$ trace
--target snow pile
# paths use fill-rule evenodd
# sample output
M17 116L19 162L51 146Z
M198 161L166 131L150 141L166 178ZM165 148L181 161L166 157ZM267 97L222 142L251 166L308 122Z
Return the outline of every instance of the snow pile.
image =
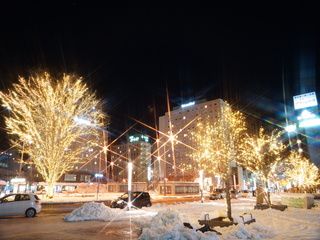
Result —
M153 207L164 207L168 205L164 203L156 203L158 204L154 204Z
M247 239L258 240L266 238L270 239L276 236L275 231L273 228L262 224L257 223L253 223L249 225L240 224L222 228L218 227L213 228L218 232L222 233L223 238L222 236L220 239Z
M70 222L79 221L98 220L104 218L111 217L115 216L115 214L112 210L112 209L108 207L104 204L102 203L91 202L85 204L78 208L74 210L64 218L64 221Z
M238 199L233 201L232 206L232 218L239 224L221 228L217 227L212 228L223 235L208 231L203 233L200 231L195 231L205 226L198 223L200 219L204 220L206 214L209 214L209 219L220 217L226 217L225 205L224 201L193 202L182 204L173 204L168 206L165 204L155 204L151 207L140 209L133 209L129 211L121 209L112 209L106 206L102 203L97 203L93 202L85 204L65 217L65 221L77 221L96 220L109 222L114 221L133 221L141 227L142 233L139 239L144 240L221 240L250 239L254 240L271 239L279 240L286 239L313 240L319 240L320 226L320 208L317 204L313 209L305 209L289 208L284 211L272 209L260 210L254 209L255 200L247 199ZM253 217L256 221L249 224L243 224L243 222L249 222ZM228 218L223 219L228 221Z
M222 228L216 227L213 229L220 233L223 235L219 235L215 232L209 231L203 233L196 230L203 226L195 224L191 225L192 229L188 228L184 226L183 215L169 207L160 211L152 218L141 218L135 221L142 229L142 233L139 240L158 240L162 239L179 240L190 240L229 239L248 239L259 240L265 238L272 238L276 236L274 229L264 224L254 223L248 225L240 224ZM217 209L211 216L224 216L225 212Z
M142 233L138 240L158 240L162 239L183 240L188 240L199 239L203 240L216 239L216 233L211 232L203 233L194 229L191 229L184 227L182 219L178 212L169 207L161 211L151 219L147 219L136 221L142 228Z

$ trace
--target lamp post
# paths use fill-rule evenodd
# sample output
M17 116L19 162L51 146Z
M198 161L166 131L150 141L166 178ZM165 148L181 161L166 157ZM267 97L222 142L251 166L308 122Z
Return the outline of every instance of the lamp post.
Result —
M180 170L182 171L182 174L183 178L182 179L184 183L184 169Z
M167 178L164 178L164 196L166 196L166 184Z
M132 188L131 190L132 182L132 162L129 162L128 165L128 209L130 212L131 206L131 192Z
M113 161L110 163L111 167L110 176L113 181L114 181L113 176L113 170L114 162Z
M100 150L99 163L98 173L95 174L95 177L98 183L97 188L96 198L98 201L99 191L101 179L103 176L103 174L101 172L101 152Z
M103 149L104 155L104 164L106 165L104 165L106 169L106 178L108 182L109 179L109 175L108 171L109 173L108 168L107 153L108 147L104 145Z
M205 202L202 200L204 200L203 197L203 170L200 170L199 173L199 181L200 185L201 199L201 203Z

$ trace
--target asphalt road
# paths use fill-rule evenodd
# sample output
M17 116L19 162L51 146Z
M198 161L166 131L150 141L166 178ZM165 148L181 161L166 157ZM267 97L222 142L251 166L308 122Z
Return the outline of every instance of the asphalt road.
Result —
M11 217L0 217L0 239L11 240L43 240L56 240L60 239L67 240L72 240L77 239L82 240L98 240L102 239L107 240L122 240L129 239L133 240L138 238L141 233L141 228L130 221L112 222L89 221L81 222L64 222L62 218L84 203L73 203L71 204L43 204L41 212L33 218L26 218L25 216ZM197 201L201 198L193 198L158 199L153 199L153 204L162 203L171 204L175 202ZM110 201L102 201L108 206L110 205Z

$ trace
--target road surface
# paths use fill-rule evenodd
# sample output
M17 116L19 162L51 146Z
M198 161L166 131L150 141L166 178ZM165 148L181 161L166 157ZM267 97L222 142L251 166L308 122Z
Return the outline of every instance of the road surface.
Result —
M89 221L79 222L64 222L62 218L83 204L81 203L75 203L73 204L43 204L41 212L33 218L27 218L23 216L15 217L0 217L0 239L11 240L26 240L28 239L55 240L61 239L66 240L72 240L77 239L82 240L98 240L102 239L107 240L122 240L129 239L133 240L138 238L141 233L141 228L130 221L112 222ZM175 199L154 199L152 204L161 203L171 204L174 202L183 202L200 200L200 198L177 198ZM110 205L110 201L103 201L107 206Z

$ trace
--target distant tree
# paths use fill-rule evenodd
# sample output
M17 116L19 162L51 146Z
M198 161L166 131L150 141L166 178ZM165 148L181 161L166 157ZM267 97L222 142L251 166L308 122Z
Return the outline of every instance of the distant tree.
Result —
M261 126L258 136L251 136L247 135L244 139L243 137L241 147L242 148L241 155L237 158L238 163L253 173L254 173L257 178L264 182L265 186L269 189L269 179L276 169L278 162L284 158L284 152L286 149L286 145L280 140L281 132L275 130L270 133L272 134L266 134L264 128ZM268 201L270 204L270 195L268 190Z
M288 163L287 166L285 173L288 179L294 182L296 187L298 188L298 191L307 192L313 191L311 189L320 184L319 171L315 164L313 164L310 160L306 158L300 153L294 150L291 150L291 152L288 158L286 159Z
M244 116L241 112L233 110L229 104L226 104L221 110L221 112L217 119L206 118L197 125L192 135L196 144L194 148L197 149L193 154L193 159L198 162L200 168L212 174L218 174L225 184L226 190L227 217L232 221L231 206L230 185L231 173L231 162L235 161L239 153L239 144L246 129Z
M47 73L34 73L27 79L20 77L18 83L13 85L13 89L7 91L8 93L0 92L0 98L5 106L10 109L10 114L5 119L6 125L8 132L12 137L12 145L19 146L21 151L29 156L39 173L41 174L48 185L47 197L53 197L54 193L54 186L57 180L65 173L72 169L75 163L79 162L79 158L80 154L96 144L99 138L99 128L102 124L103 115L100 110L101 104L96 98L94 93L90 92L87 86L83 83L82 79L74 76L64 75L59 79L54 79Z

